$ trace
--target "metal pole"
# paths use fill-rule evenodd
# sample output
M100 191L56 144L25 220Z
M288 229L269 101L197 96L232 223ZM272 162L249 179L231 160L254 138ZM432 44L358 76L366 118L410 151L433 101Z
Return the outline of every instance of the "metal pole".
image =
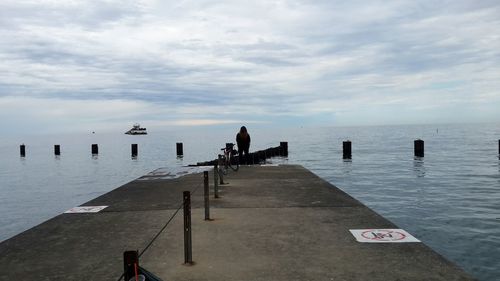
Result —
M205 220L210 220L209 199L209 184L208 171L204 171L204 197L205 215Z
M183 193L184 221L184 246L185 260L185 264L192 264L192 244L191 221L191 208L190 195L190 191L184 191Z
M224 184L223 179L223 173L219 170L218 169L219 181L220 179L219 184ZM219 154L218 157L218 166L221 167L222 167L223 163L222 162L222 155Z
M218 165L219 164L215 163L214 168L214 198L219 198L218 193Z

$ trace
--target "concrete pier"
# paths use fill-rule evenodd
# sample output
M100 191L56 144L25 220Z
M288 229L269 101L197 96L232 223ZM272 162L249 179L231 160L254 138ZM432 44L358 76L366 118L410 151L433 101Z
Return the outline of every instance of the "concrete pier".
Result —
M118 280L123 272L123 251L139 249L141 265L164 280L386 280L473 280L469 275L422 243L396 243L390 244L358 243L348 229L399 228L342 191L300 166L294 165L277 166L242 166L239 171L228 175L225 179L226 184L219 186L219 198L210 200L210 220L205 220L203 172L172 179L153 173L138 179L84 204L88 206L110 206L99 213L87 214L62 214L32 229L0 243L0 263L3 269L0 280ZM192 223L192 265L184 265L184 239L182 207L183 203L183 191L191 191ZM149 243L168 221L167 226L154 242Z

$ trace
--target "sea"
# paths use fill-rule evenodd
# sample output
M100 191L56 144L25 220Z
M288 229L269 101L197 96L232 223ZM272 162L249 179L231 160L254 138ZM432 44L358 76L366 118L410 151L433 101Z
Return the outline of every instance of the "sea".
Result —
M300 164L352 196L410 233L479 280L500 280L500 160L499 152L500 124L492 124L444 124L355 127L299 127L276 128L247 126L252 139L251 151L279 146L280 141L288 141L289 157L268 159L269 164ZM148 136L132 136L117 132L96 132L27 136L0 136L0 241L5 240L72 208L99 196L158 168L174 169L198 162L215 159L226 142L234 142L239 126L226 126L149 130ZM425 140L425 157L414 157L413 144L416 139ZM352 160L342 160L342 141L352 141ZM179 141L183 143L184 157L176 157L176 145ZM137 157L131 157L131 144L138 144L139 152ZM99 144L99 155L91 156L91 144ZM26 157L20 157L19 147L23 143L26 147ZM61 156L54 156L54 145L61 145Z

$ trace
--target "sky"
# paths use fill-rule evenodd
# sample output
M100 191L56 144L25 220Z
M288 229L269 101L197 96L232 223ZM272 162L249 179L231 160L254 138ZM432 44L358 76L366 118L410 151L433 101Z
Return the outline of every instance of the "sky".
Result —
M144 0L140 1L2 0L0 4L0 124L2 132L10 134L107 130L127 130L136 121L149 128L204 126L340 126L480 122L500 122L500 1L426 1L344 1L322 0L266 1Z

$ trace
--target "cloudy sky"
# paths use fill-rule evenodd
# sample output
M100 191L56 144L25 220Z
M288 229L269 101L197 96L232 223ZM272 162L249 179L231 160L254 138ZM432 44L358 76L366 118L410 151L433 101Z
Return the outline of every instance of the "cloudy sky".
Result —
M500 1L425 1L335 1L331 0L221 1L157 1L1 0L0 5L0 124L3 132L69 131L104 129L127 129L132 123L139 122L147 127L227 124L282 125L361 125L500 121Z

